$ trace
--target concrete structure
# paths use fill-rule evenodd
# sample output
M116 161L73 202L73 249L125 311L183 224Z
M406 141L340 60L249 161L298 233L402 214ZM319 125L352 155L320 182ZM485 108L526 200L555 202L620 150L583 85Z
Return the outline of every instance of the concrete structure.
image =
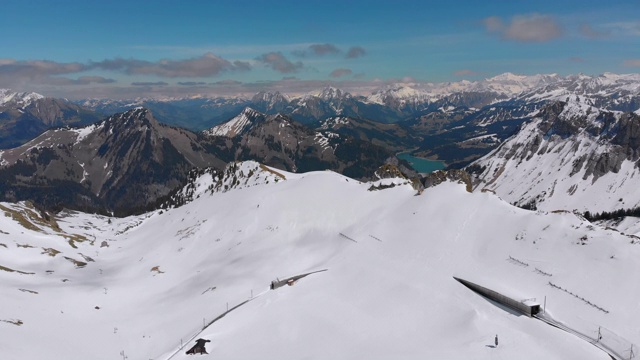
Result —
M453 278L470 289L485 297L519 312L531 317L539 313L540 309L540 304L530 299L518 301L507 296L499 293L498 292L487 288L466 280L455 277Z

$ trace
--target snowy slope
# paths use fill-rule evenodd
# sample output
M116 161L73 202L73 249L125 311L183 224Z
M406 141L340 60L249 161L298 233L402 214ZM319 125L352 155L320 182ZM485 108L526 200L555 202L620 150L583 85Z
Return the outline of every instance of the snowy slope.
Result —
M331 172L278 175L249 162L228 182L249 184L223 192L212 191L215 179L208 173L196 181L194 200L183 207L118 220L82 213L65 213L55 218L59 227L45 224L24 204L1 204L5 216L0 218L0 266L27 273L0 271L0 290L3 299L0 315L0 351L3 359L184 359L192 338L210 339L208 357L227 359L399 359L608 359L605 354L585 341L533 319L506 311L457 283L452 276L462 277L521 299L547 297L547 314L593 337L599 326L622 347L640 342L637 305L640 248L635 238L594 226L569 213L535 213L513 207L489 193L467 193L464 186L448 182L428 189L418 197L409 185L368 192L369 186ZM268 291L270 281L324 269L329 270L302 278L294 286ZM200 332L203 326L228 309L249 299L253 299ZM606 313L563 291L550 286L550 281L605 309ZM494 334L500 334L500 347L492 348ZM19 214L31 212L32 220Z
M638 121L633 115L605 111L592 106L588 100L578 96L565 103L557 103L542 109L534 117L532 121L524 125L521 130L492 152L473 164L484 169L479 176L480 183L476 187L493 191L510 203L532 206L544 210L570 210L598 212L632 208L640 206L640 197L635 179L640 175L634 130Z
M254 110L247 106L241 113L228 121L202 132L208 136L218 136L233 137L244 134L259 122L265 121L266 115Z

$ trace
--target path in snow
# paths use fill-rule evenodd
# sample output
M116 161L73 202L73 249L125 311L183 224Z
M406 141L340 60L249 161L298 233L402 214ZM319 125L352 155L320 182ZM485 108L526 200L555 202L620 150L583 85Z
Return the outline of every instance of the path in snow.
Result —
M251 301L256 299L264 295L270 291L278 289L276 288L272 289L268 289L263 291L256 295L232 307L216 317L211 321L205 325L185 342L183 344L181 340L181 345L176 351L166 358L166 360L170 360L197 338L197 337L214 323L223 318L228 314ZM284 284L288 284L293 285L297 281L307 276L318 273L323 272L329 269L324 269L293 276L282 280L278 280L278 282L282 282ZM290 279L292 282L288 283Z
M633 344L610 332L610 336L603 336L599 339L593 338L554 319L547 314L540 313L533 316L533 317L559 329L574 335L583 340L591 344L605 352L614 360L626 360L636 358L633 349L634 348ZM611 342L613 337L617 337L616 341L619 349L614 349L608 345L604 342ZM630 353L626 356L622 355L621 350Z

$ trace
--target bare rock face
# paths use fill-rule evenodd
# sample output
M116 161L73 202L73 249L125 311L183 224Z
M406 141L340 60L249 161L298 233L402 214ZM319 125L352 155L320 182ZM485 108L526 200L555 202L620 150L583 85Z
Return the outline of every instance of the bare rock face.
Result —
M640 115L633 113L624 113L617 122L617 128L615 129L615 135L611 141L612 144L621 146L624 153L630 159L636 159L640 158Z
M405 176L402 172L398 167L397 165L389 164L387 163L378 168L378 169L375 174L377 178L381 179L398 178L405 178Z
M472 183L471 176L466 171L462 170L453 169L451 170L441 170L425 175L422 179L423 184L425 188L432 187L447 181L451 181L461 183L466 185L466 189L468 192L472 192Z

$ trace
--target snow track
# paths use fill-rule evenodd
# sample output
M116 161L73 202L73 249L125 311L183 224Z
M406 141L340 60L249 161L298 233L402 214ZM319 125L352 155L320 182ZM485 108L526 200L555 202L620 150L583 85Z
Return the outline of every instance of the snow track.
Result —
M278 290L277 289L267 289L248 299L239 303L231 308L222 313L216 317L211 321L204 325L202 329L198 331L185 342L171 355L165 359L169 360L173 358L181 351L195 340L199 336L212 325L216 322L223 318L228 314L246 304L268 293L272 290ZM292 276L282 280L283 284L289 284L290 280L292 284L301 279L310 275L327 271L329 269L324 269L293 276Z
M211 321L205 325L202 329L198 331L185 342L181 344L181 346L171 355L165 359L169 360L173 358L193 341L208 328L214 323L226 316L226 315L251 301L262 296L271 290L267 289L258 294L232 307L216 317Z
M554 319L547 314L541 313L533 316L533 317L550 325L573 335L589 343L607 353L613 360L626 360L635 358L633 351L633 345L629 342L629 354L625 356L620 353L621 349L617 351L605 343L605 341L601 341L597 338L593 338L566 325Z

